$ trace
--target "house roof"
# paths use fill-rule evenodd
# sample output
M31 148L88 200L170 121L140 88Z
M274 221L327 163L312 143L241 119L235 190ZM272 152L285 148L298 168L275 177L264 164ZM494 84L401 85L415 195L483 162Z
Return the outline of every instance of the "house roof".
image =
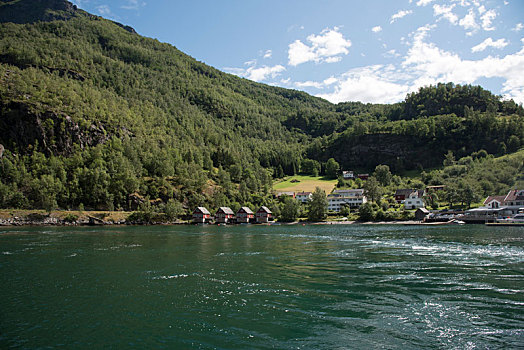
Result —
M278 191L276 194L277 197L279 197L283 195L285 195L294 197L295 196L295 192L291 191Z
M343 194L348 193L364 193L364 189L343 189L341 190L334 190L333 193Z
M492 202L492 201L496 201L503 204L505 197L504 195L501 196L488 196L483 203L485 205L486 205Z
M227 207L221 207L217 210L217 214L219 212L224 212L225 214L229 214L234 215L234 213L231 208Z
M300 192L296 193L296 196L308 196L312 194L312 192Z
M395 193L395 196L399 196L403 195L407 197L408 196L414 191L416 190L412 189L397 189Z
M395 196L403 196L408 197L415 196L416 194L416 198L422 198L424 194L425 190L409 189L397 189L395 193Z
M511 190L506 196L504 200L505 201L524 200L524 190L520 190L514 189L516 190Z
M248 207L241 207L238 211L237 213L244 212L248 214L254 214L252 210Z
M431 212L427 209L425 208L419 208L415 211L426 213L427 214Z
M258 210L257 212L264 212L269 214L273 214L272 213L266 206L261 206Z
M194 212L194 213L199 212L203 214L210 215L210 212L206 209L208 208L202 207L197 207Z

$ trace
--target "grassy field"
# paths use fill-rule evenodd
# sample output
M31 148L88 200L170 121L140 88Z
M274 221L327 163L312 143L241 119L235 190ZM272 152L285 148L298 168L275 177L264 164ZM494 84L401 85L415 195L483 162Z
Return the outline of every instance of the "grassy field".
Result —
M299 192L303 191L306 192L313 192L317 186L319 187L329 194L337 184L337 180L327 179L323 177L302 176L296 175L298 176L292 176L285 178L282 182L275 183L273 187L275 191L280 192L288 191ZM291 182L294 180L298 180L298 182Z

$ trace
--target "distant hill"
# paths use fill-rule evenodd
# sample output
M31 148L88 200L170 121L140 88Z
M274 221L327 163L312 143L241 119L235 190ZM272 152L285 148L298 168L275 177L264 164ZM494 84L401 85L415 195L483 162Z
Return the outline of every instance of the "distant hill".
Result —
M449 150L460 158L481 149L499 155L515 151L524 144L523 108L510 101L504 101L479 87L444 84L423 88L396 105L376 105L351 102L335 105L302 92L260 84L225 73L199 62L170 45L140 36L130 27L92 15L63 0L1 0L0 6L0 143L5 147L0 178L0 206L37 206L57 205L61 207L128 208L145 199L175 200L190 208L199 203L214 206L235 203L271 204L270 192L272 178L304 171L307 161L323 163L333 156L344 168L372 169L378 164L389 164L394 171L439 166Z

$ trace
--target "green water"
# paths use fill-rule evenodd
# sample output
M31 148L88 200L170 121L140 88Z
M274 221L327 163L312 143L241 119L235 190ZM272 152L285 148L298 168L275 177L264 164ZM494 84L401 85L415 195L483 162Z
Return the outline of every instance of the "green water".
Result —
M478 225L437 227L333 225L329 226L253 226L222 227L210 226L77 228L0 228L0 348L168 348L181 349L190 348L247 349L252 348L303 349L344 349L497 348L524 348L524 228L491 228Z

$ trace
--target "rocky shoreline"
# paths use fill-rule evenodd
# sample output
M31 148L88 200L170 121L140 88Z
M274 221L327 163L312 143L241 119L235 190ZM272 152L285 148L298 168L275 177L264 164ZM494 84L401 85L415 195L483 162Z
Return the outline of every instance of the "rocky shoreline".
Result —
M30 217L20 217L16 216L11 218L0 218L0 226L8 227L11 226L101 226L124 225L195 225L194 223L186 221L162 222L139 222L124 220L104 220L89 216L80 218L73 220L56 217L50 215L38 218ZM284 223L276 222L264 225L287 225L291 226L296 225L352 225L356 224L365 225L375 224L388 225L408 225L421 224L420 222L416 221L372 222L346 221L325 221L323 222L298 222ZM227 226L235 226L233 223Z
M146 222L133 220L132 212L112 211L114 212L94 211L54 211L50 213L40 210L0 210L0 227L19 226L101 226L124 225L196 225L191 221L186 220L164 221L165 220ZM292 222L271 222L267 224L254 224L257 225L351 225L355 224L362 225L376 224L387 225L420 225L429 224L418 221L379 221L367 222L346 220L342 221L338 220L327 220L329 221L317 222L298 221ZM229 224L226 226L233 226L236 224Z

